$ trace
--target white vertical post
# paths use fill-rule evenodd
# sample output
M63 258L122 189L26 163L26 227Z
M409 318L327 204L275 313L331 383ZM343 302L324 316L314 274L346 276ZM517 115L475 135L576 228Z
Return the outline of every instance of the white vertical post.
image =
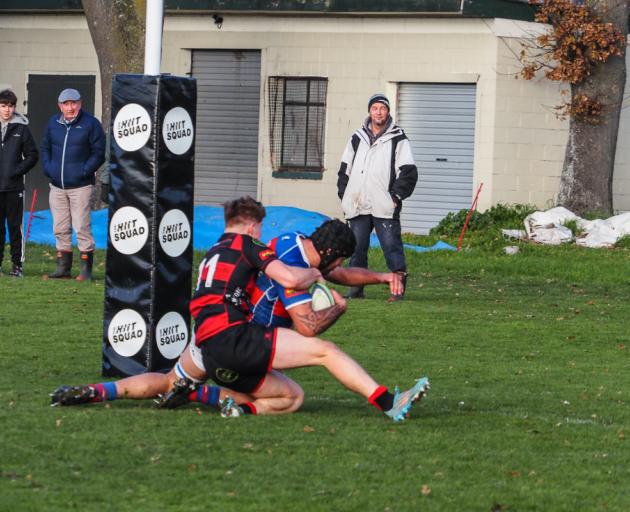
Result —
M151 76L160 75L160 69L163 22L163 0L147 0L146 19L145 56L144 74Z

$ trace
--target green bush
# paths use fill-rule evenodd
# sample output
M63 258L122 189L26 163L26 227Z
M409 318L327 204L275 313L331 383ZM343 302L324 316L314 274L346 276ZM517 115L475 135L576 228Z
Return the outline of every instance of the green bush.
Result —
M519 229L523 227L523 221L526 216L538 209L535 206L522 204L506 205L500 203L481 213L477 211L473 211L469 220L467 229L471 232L486 231L490 229L494 231L501 229ZM440 236L456 236L460 234L463 228L469 210L463 209L455 213L450 213L435 227L431 229L430 234Z

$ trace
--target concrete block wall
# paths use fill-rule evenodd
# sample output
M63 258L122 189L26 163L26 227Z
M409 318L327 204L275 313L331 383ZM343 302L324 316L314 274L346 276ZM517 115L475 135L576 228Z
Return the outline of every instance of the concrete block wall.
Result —
M297 17L226 15L220 30L209 15L175 15L166 17L161 72L183 75L191 71L191 49L261 49L261 97L259 135L259 188L261 199L269 205L292 205L315 210L334 216L341 214L336 192L336 174L343 149L350 135L365 120L367 99L375 92L384 92L391 97L395 119L397 89L400 82L442 82L477 83L474 176L473 190L484 181L478 207L483 210L498 202L534 204L540 208L552 206L557 194L569 123L555 118L552 106L559 103L561 86L543 79L528 81L513 79L518 67L519 38L538 29L536 25L506 20L401 18ZM100 117L100 82L97 59L83 15L30 15L8 14L0 17L0 55L3 65L0 83L13 87L21 103L26 97L26 82L29 73L96 74L96 116ZM328 86L324 173L322 181L273 179L269 152L267 78L274 75L328 77ZM613 188L615 205L618 210L630 210L630 107L622 111Z
M389 19L385 24L382 19L255 17L226 15L221 29L212 28L210 20L199 17L180 16L168 18L165 27L165 47L175 46L185 39L188 48L261 49L262 101L260 113L259 188L263 202L267 204L288 204L321 211L332 216L340 216L341 212L336 193L336 176L342 152L352 132L361 125L367 114L367 100L374 92L386 92L393 104L392 115L396 118L397 84L403 82L443 82L476 83L481 101L478 106L476 154L492 154L492 122L494 106L494 67L496 62L495 37L481 20L409 19ZM328 78L327 112L325 140L325 171L322 181L273 179L269 151L268 130L267 77L275 75L298 76L319 76ZM168 59L173 52L164 54L167 69L173 63Z
M33 15L3 14L0 18L0 57L2 61L2 72L0 76L0 85L10 85L18 97L18 111L28 113L28 105L22 106L27 97L26 86L29 74L51 74L96 75L95 104L95 114L100 120L101 112L101 92L98 61L84 15L79 14L61 15L49 14Z
M624 104L622 108L617 143L615 166L615 170L613 178L613 206L616 211L630 211L630 78L627 79L624 94ZM626 47L626 65L628 72L628 77L630 77L630 47Z

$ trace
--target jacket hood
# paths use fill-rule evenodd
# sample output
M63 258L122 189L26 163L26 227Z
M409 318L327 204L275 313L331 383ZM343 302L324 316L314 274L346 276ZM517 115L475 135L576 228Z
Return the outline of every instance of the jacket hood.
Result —
M9 122L10 125L12 123L17 124L28 125L29 121L27 117L22 114L15 112L12 118Z
M397 125L395 123L391 117L389 117L389 124L386 130L378 137L377 141L385 142L389 140L394 137L404 133L402 129ZM368 117L365 122L363 126L354 133L356 134L368 143L368 145L371 145L370 138L371 140L369 124L370 118Z

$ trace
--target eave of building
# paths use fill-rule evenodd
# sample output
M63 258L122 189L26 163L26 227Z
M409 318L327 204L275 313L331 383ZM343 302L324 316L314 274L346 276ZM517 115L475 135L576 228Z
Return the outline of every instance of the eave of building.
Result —
M533 20L533 9L526 0L164 0L166 14L233 13L237 14L309 16L413 17L500 18L529 21ZM3 0L0 6L0 12L56 13L79 13L83 11L80 0Z

